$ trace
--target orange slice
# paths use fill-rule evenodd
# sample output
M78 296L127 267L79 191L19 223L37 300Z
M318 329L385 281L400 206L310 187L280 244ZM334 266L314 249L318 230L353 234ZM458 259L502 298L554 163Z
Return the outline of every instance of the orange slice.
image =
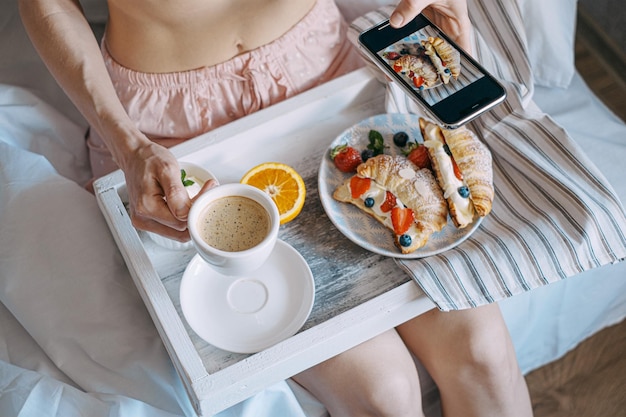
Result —
M280 224L284 224L292 220L299 214L303 207L305 201L306 191L304 182L301 176L291 167L283 163L271 162L267 162L259 165L249 170L243 177L240 182L261 189L269 195L277 205L280 216Z

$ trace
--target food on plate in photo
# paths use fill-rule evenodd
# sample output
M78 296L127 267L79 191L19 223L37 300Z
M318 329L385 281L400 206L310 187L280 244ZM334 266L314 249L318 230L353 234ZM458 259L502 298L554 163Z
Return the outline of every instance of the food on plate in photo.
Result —
M435 67L440 77L444 84L448 84L451 76L456 80L460 74L461 70L460 53L447 42L441 38L437 37L429 37L428 39L421 42L426 51L426 53Z
M422 89L435 87L441 83L448 84L451 78L456 80L460 74L461 70L461 61L459 51L443 39L439 37L433 37L431 36L418 43L404 43L397 46L402 49L398 51L388 51L383 53L383 57L391 62L391 65L396 72L403 74L412 80L414 86L418 89Z
M436 68L429 59L425 57L421 57L408 54L410 55L404 55L397 59L393 63L393 69L397 72L405 75L412 80L414 86L419 89L433 87L439 83L439 79Z

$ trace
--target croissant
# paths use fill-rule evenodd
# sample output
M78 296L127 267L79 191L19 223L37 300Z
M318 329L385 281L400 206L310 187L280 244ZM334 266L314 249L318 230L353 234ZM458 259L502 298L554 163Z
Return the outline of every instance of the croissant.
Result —
M427 169L419 169L409 160L401 156L379 155L356 167L358 174L363 177L372 178L399 198L406 206L411 208L415 214L416 221L432 232L439 232L447 223L447 209L443 193L431 171Z
M443 74L446 74L448 80L451 74L456 80L460 74L461 70L460 52L442 38L436 37L429 37L428 40L422 41L422 44L433 61L434 64L437 68L436 59L437 57L441 63L441 67L438 67L438 71L444 80ZM448 68L448 72L444 70Z
M433 233L442 229L447 224L447 207L441 191L429 169L415 170L418 168L405 158L400 156L380 155L369 159L357 168L357 174L348 179L335 190L333 197L339 201L350 203L367 213L394 232L394 244L405 254L410 253L424 246Z
M440 57L438 55L432 44L427 41L421 41L424 47L427 55L429 57L441 79L444 84L448 84L451 76L451 70L447 69Z
M491 210L494 197L492 161L491 154L488 149L471 131L464 127L453 130L443 129L437 125L420 117L419 123L425 145L428 149L433 170L446 199L451 217L456 227L462 228L473 222L475 215L485 217Z
M393 67L395 71L405 73L410 78L411 78L415 86L419 88L420 86L431 87L437 84L438 78L437 71L430 61L421 57L410 55L404 55L393 62Z
M491 210L495 194L493 183L492 158L490 151L469 129L462 127L454 130L442 129L443 135L448 146L470 191L470 197L479 216L483 217L488 215Z

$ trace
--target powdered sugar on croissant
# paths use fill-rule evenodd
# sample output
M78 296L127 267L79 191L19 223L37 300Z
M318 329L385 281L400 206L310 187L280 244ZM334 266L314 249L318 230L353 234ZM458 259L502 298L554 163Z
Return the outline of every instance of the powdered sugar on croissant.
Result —
M492 156L488 148L467 128L462 127L454 130L441 129L446 142L470 191L470 198L479 216L484 217L490 213L495 194L493 184Z
M357 174L348 179L335 190L333 197L339 201L351 203L370 215L394 232L395 244L404 254L412 252L425 245L432 233L440 230L447 224L447 207L441 191L429 169L417 170L417 167L405 158L400 156L379 155L369 159L357 168Z
M427 87L431 87L437 84L438 80L438 76L437 71L431 61L425 58L412 55L404 55L394 62L393 67L396 72L403 73L410 77L409 73L413 75L412 80L416 87L422 86Z
M418 223L423 223L423 227L433 232L440 231L447 223L447 208L443 194L430 170L426 169L418 169L414 164L404 157L400 156L379 155L358 166L357 173L361 176L374 179L384 187L396 195L404 204L415 212L415 218Z
M461 67L460 52L442 38L436 37L430 37L425 41L421 41L428 54L435 62L435 55L440 60L445 72L445 69L448 69L447 74L451 75L455 79L457 79L461 71ZM438 71L442 72L438 67ZM442 78L446 75L442 74Z
M462 228L473 222L475 215L485 217L490 211L494 197L492 163L491 154L488 149L471 131L464 127L453 130L443 129L437 125L420 117L420 127L424 140L424 145L428 148L434 172L447 200L451 218L457 227Z

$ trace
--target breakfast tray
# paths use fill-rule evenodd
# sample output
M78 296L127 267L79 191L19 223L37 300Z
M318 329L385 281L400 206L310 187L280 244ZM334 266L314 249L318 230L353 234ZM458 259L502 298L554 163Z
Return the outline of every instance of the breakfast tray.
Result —
M327 157L329 144L345 129L366 118L384 112L384 86L366 69L361 69L182 144L172 149L177 158L205 167L223 183L237 182L247 170L260 163L274 161L291 165L303 176L307 190L306 201L300 216L281 227L279 237L299 251L311 268L315 282L315 301L310 316L297 334L256 354L248 355L223 351L200 339L186 322L180 308L179 289L184 269L196 253L193 249L182 251L168 250L157 245L144 233L133 228L126 207L127 198L123 172L117 171L96 181L95 188L97 201L139 291L198 414L211 415L239 402L270 385L287 378L360 343L433 307L432 303L396 264L393 259L372 253L354 244L340 233L325 214L318 196L318 171L321 159Z

